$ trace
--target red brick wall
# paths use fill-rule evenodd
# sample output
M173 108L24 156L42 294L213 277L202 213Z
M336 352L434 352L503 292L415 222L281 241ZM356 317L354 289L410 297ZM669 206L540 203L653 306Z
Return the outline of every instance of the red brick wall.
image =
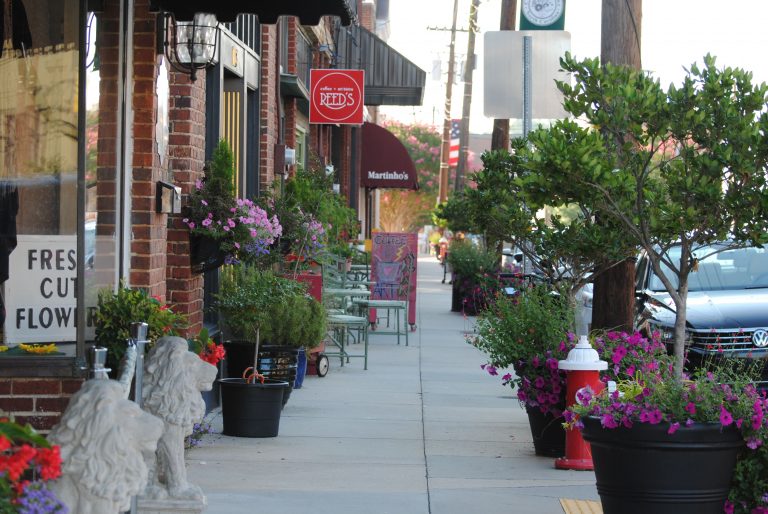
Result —
M169 147L169 166L173 173L173 183L182 188L183 200L185 206L189 194L193 191L196 180L202 179L205 156L205 72L201 70L197 75L197 80L193 83L187 74L176 72L170 72ZM203 275L191 273L189 254L189 233L186 226L182 223L183 214L170 216L168 229L166 281L168 300L175 312L182 313L187 316L189 324L188 334L195 334L202 328L203 316Z
M274 179L274 145L278 142L279 118L276 84L278 70L276 25L262 25L262 55L260 94L260 118L261 122L259 171L260 187L262 191L268 190Z
M28 423L42 433L47 433L60 419L72 395L79 390L83 381L79 379L73 379L45 378L41 379L23 378L13 378L0 381L0 411L12 416L17 423L24 424Z
M157 181L166 178L161 171L155 136L155 118L157 110L156 80L158 67L155 45L156 33L156 13L149 13L149 0L140 0L136 2L134 24L133 78L134 82L133 99L133 139L131 205L131 225L132 229L130 286L143 288L165 300L166 294L165 280L166 264L167 215L155 213L155 189Z
M373 32L375 28L375 3L369 2L363 2L361 7L360 14L360 25L365 28Z

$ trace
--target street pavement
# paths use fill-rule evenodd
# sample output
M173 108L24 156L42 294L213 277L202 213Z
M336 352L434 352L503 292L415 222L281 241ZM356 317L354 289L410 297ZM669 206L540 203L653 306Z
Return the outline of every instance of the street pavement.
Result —
M331 358L331 369L326 377L307 376L301 389L294 391L282 414L279 437L261 439L236 438L213 434L204 437L201 446L187 452L188 479L202 488L207 497L209 514L476 514L563 514L559 498L598 500L593 472L555 470L552 458L535 457L526 415L510 389L501 386L499 377L490 377L480 369L485 356L465 341L465 334L473 329L474 319L450 312L451 285L441 283L442 269L434 257L421 255L418 264L417 330L410 334L410 346L397 345L395 336L371 333L368 370L363 370L362 358L340 367L338 358ZM217 432L221 431L221 417L215 410L208 418Z

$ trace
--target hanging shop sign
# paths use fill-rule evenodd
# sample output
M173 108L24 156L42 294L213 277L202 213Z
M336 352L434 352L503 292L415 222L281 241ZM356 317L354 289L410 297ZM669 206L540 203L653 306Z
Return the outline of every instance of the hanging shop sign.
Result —
M361 125L364 120L364 70L324 69L310 69L310 123L317 124L338 124Z
M372 237L371 278L373 282L371 298L386 300L408 300L408 323L415 327L416 319L417 256L418 252L418 241L416 233L401 233L375 232ZM371 319L375 320L375 310L372 309Z

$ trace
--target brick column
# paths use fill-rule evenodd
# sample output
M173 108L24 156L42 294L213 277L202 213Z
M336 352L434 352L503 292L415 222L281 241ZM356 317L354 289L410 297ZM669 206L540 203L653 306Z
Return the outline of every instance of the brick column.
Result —
M278 119L279 115L276 83L279 65L277 61L277 49L278 45L276 25L262 25L261 81L260 88L260 112L261 132L259 136L260 148L259 178L261 191L267 191L274 180L274 146L278 141L278 132L279 128Z
M176 72L170 72L169 147L169 166L173 173L174 184L182 187L183 205L187 204L189 194L194 190L196 180L203 178L203 169L205 158L205 95L206 74L202 70L197 73L197 80L193 83L187 74ZM168 300L175 312L182 313L187 316L189 324L188 334L196 334L202 328L203 318L203 275L191 273L189 251L189 231L182 222L183 214L170 216L167 234L167 260L166 277Z
M136 1L134 25L133 72L134 87L133 92L133 140L131 202L131 226L132 230L130 286L141 287L165 300L166 294L165 274L166 263L167 215L155 213L155 189L157 181L166 178L162 172L156 144L155 125L157 108L156 79L158 71L158 58L155 47L156 31L156 13L150 13L148 0Z

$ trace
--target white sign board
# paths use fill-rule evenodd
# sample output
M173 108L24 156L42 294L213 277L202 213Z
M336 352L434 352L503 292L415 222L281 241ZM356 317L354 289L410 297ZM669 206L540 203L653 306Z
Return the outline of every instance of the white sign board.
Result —
M76 235L17 235L18 245L10 255L10 277L5 283L6 318L4 331L6 344L13 346L21 343L42 342L46 343L76 341L76 288L77 264Z
M568 73L560 71L559 59L570 49L570 33L563 31L491 31L484 34L484 114L488 117L502 119L523 119L523 36L532 36L531 83L532 119L560 119L568 116L562 106L562 96L556 87L555 80L568 81Z

